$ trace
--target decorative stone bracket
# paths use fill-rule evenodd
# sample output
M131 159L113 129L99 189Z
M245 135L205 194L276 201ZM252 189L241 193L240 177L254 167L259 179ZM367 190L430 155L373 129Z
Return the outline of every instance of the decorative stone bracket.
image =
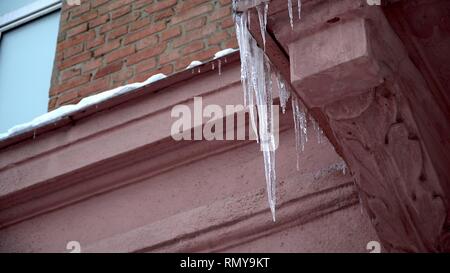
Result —
M359 9L350 11L347 17L315 32L290 42L289 46L291 82L296 92L314 112L319 112L336 142L336 149L341 152L350 168L358 187L363 204L385 248L394 252L429 252L448 251L449 230L445 223L447 218L450 174L448 168L450 152L444 138L450 131L448 119L437 105L424 78L409 58L406 49L389 24L381 8L362 5Z

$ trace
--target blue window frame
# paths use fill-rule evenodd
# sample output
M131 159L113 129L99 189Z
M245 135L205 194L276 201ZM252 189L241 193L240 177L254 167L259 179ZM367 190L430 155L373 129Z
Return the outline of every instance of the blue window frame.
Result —
M55 54L60 14L61 0L18 0L10 1L0 0L0 133L6 131L15 125L26 122L37 116L47 112L49 90Z

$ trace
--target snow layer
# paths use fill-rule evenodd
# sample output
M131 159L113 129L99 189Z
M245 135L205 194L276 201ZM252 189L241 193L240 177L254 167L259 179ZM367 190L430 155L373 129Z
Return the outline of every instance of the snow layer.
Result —
M191 62L186 68L186 69L190 69L201 65L203 64L201 61L195 60Z
M229 48L222 50L215 53L214 58L215 59L217 59L222 57L228 55L237 51L239 51L239 49L236 49Z
M145 82L134 83L122 86L87 97L81 100L79 103L70 105L65 105L35 118L29 122L17 125L11 128L6 132L0 134L0 142L8 138L27 132L34 130L37 128L53 123L76 112L109 99L125 93L130 92L136 89L160 80L166 78L166 75L160 73L150 77Z

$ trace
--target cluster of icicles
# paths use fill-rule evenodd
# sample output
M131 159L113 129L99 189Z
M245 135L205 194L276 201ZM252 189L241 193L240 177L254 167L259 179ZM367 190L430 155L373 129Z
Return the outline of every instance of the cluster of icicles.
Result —
M317 139L320 144L323 140L323 135L322 131L314 119L310 119L296 95L290 90L288 85L277 70L276 72L262 48L258 47L257 43L248 30L249 17L250 15L248 11L240 12L236 12L234 7L234 15L237 39L239 44L241 64L241 80L244 92L244 105L249 109L250 123L263 152L265 173L269 205L272 213L273 219L275 222L276 192L275 149L275 142L273 118L273 109L272 78L276 79L279 92L280 105L284 114L289 97L291 97L295 130L297 157L297 169L299 169L299 154L303 151L308 140L307 127L308 120L311 121L314 129L317 133ZM267 22L268 2L263 2L256 7L261 28L264 46L265 48L265 34ZM292 1L288 0L289 13L291 20L291 26L293 26L292 9ZM301 2L299 0L298 5L299 18L301 10ZM232 2L236 8L236 0ZM256 106L256 114L253 107ZM255 120L258 120L258 128Z

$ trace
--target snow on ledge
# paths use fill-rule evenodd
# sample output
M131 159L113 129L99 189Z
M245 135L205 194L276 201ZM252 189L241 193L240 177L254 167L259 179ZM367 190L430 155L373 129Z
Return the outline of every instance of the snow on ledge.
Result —
M62 106L35 118L29 122L17 125L11 128L6 133L0 133L0 141L6 140L6 139L35 129L55 122L71 114L114 97L126 93L168 77L161 73L160 73L150 77L146 81L125 85L84 98L76 104Z
M76 104L62 106L35 118L29 122L17 125L11 128L6 132L0 134L0 142L20 134L34 130L38 128L55 122L76 112L114 97L134 90L141 87L168 77L161 73L160 73L150 77L146 81L142 82L125 85L84 98ZM213 60L229 55L239 50L239 48L235 49L231 48L225 49L215 53ZM204 64L203 62L196 60L188 65L185 70L193 68Z
M203 64L201 61L195 60L193 61L185 68L186 70L199 66Z
M215 53L214 58L215 59L221 58L222 57L228 55L237 51L239 51L239 49L228 48L223 50L222 50Z

